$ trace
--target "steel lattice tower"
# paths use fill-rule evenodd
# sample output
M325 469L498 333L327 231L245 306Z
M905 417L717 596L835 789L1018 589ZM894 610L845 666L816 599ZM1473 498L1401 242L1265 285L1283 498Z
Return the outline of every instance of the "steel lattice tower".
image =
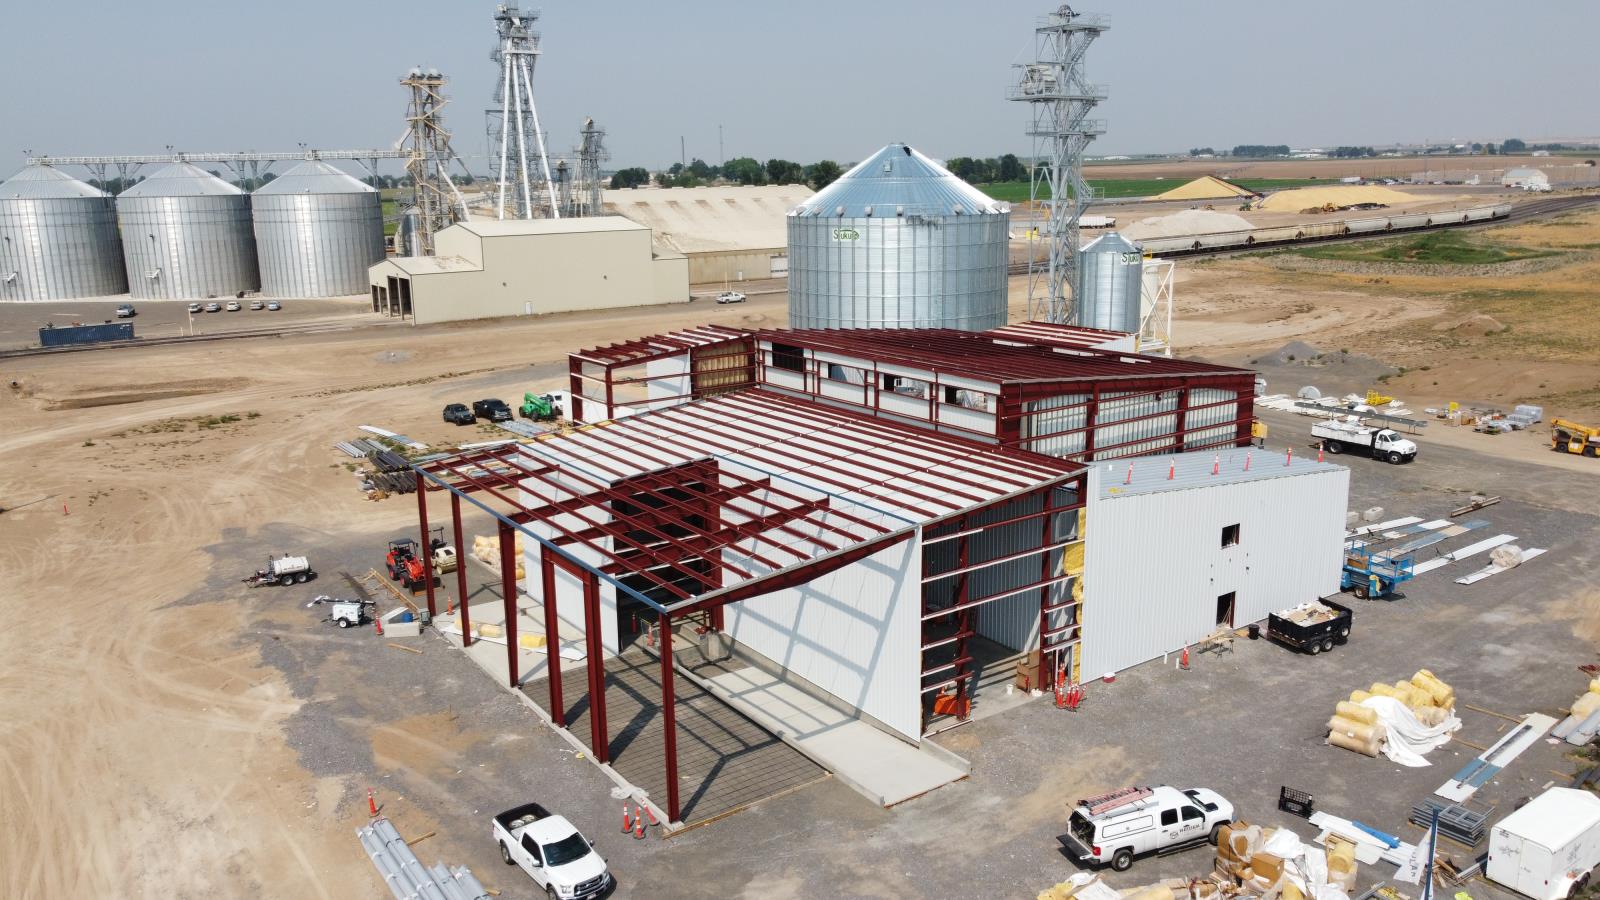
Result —
M539 12L520 10L517 6L503 4L497 7L495 19L499 41L491 56L501 66L501 76L496 89L497 108L489 110L489 133L492 153L497 142L499 154L491 160L497 184L495 209L497 218L534 218L541 213L557 219L560 215L555 185L533 96L532 79L540 48L540 34L532 29ZM542 199L534 185L541 173L546 195Z
M1080 217L1094 197L1082 173L1083 156L1089 142L1104 132L1104 121L1088 118L1093 108L1107 96L1104 86L1086 82L1083 59L1090 44L1109 27L1105 16L1078 14L1065 4L1041 19L1035 30L1035 62L1018 65L1020 76L1007 95L1008 99L1029 104L1032 119L1027 133L1033 137L1033 163L1030 173L1030 198L1035 215L1041 207L1047 209L1047 219L1030 231L1028 319L1067 324L1072 318L1072 299L1079 294L1078 242ZM1035 245L1041 240L1049 243L1046 259L1041 261Z
M586 118L581 132L582 142L577 151L579 166L578 179L583 191L582 205L583 211L580 215L597 216L602 214L602 202L600 172L600 164L610 157L604 146L605 131L597 126L592 118Z
M406 170L412 184L414 206L419 214L417 238L423 255L433 255L433 235L453 223L468 218L465 201L448 173L452 160L465 169L451 147L451 133L443 127L442 109L447 103L442 90L447 80L437 69L414 68L400 81L411 93L406 116L407 133L402 137L398 148L406 152Z

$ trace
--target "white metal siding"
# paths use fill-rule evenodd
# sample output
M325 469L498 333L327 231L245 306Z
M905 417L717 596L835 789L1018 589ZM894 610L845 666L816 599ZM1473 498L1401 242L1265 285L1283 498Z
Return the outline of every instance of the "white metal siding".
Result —
M1037 645L1041 603L1039 589L1034 589L978 607L977 632L983 636L1015 650L1029 650ZM1038 518L986 530L969 538L968 566L1040 547L1044 523ZM969 598L976 599L1003 593L1042 580L1045 554L1036 554L974 571L969 576ZM1004 506L970 516L969 528L1039 512L1042 508L1042 497L1022 497Z
M1348 496L1348 469L1333 467L1291 476L1101 498L1097 482L1107 477L1103 466L1090 469L1083 611L1083 672L1086 678L1116 671L1185 647L1215 630L1216 597L1231 591L1236 593L1234 627L1264 619L1270 613L1338 591L1344 517ZM1240 524L1240 545L1225 550L1220 544L1223 526Z
M725 614L726 631L738 642L865 713L913 741L920 741L920 614L921 550L916 536L803 585L728 605Z

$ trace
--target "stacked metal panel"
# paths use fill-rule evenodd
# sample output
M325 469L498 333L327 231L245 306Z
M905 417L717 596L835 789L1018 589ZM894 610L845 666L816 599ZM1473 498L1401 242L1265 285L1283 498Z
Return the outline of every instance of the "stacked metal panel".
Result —
M256 247L251 225L249 196L238 188L190 164L177 161L118 195L117 208L130 292L135 299L203 299L227 296L260 288Z
M442 863L436 864L431 870L423 865L388 819L380 817L356 832L359 840L386 885L398 900L488 900L490 894L466 866L451 869Z
M0 185L0 301L62 300L123 294L127 287L113 199L105 193L50 166L30 166Z
M903 143L881 149L788 214L790 325L796 328L951 328L980 331L1005 325L1010 208L960 180L936 162Z
M281 297L332 297L366 293L369 287L368 268L385 257L382 205L378 191L321 160L307 160L254 192L251 202L263 294Z
M1079 258L1082 296L1074 301L1072 314L1073 324L1083 326L1127 333L1139 332L1143 281L1143 259L1140 248L1112 231L1081 247Z

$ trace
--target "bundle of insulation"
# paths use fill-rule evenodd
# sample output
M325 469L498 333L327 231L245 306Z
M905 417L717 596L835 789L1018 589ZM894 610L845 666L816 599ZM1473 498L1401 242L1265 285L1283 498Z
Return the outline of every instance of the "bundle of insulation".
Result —
M1037 894L1037 900L1118 900L1118 892L1103 883L1098 875L1086 872L1073 873L1067 880Z
M1581 695L1570 708L1570 715L1552 730L1552 737L1564 739L1570 744L1582 746L1590 742L1600 730L1600 679L1590 681L1587 692Z
M498 536L474 535L473 542L472 555L481 561L497 569L500 565L500 545ZM518 560L516 576L519 580L525 578L525 568L522 562L524 558L524 547L522 537L519 533L515 538L515 552Z
M1348 862L1341 860L1336 875L1327 854L1322 849L1303 843L1294 832L1284 829L1261 828L1241 821L1222 826L1218 843L1216 874L1248 893L1286 900L1347 900L1355 879L1354 847L1350 848Z
M1413 767L1427 765L1420 755L1448 741L1449 735L1460 727L1460 721L1453 716L1454 689L1423 668L1408 681L1398 681L1393 684L1374 683L1368 691L1353 690L1348 701L1340 701L1328 725L1330 732L1327 743L1372 757L1382 753L1395 761ZM1368 703L1373 700L1394 702Z

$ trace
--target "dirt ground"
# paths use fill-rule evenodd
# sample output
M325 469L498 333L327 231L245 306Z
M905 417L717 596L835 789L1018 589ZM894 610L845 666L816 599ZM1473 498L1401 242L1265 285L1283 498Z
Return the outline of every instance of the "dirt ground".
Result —
M0 892L10 898L125 895L383 897L350 832L365 819L365 785L346 774L310 767L288 737L291 719L313 704L341 702L341 681L329 675L294 684L257 644L234 638L290 615L234 596L256 558L319 541L359 544L412 527L408 502L365 503L331 442L354 437L356 424L383 425L425 440L461 440L464 433L438 421L442 403L559 387L568 350L705 322L774 327L787 319L782 293L730 308L705 304L412 329L404 327L81 353L0 361L0 578L12 624L0 637ZM1296 340L1380 359L1406 371L1383 384L1418 407L1440 402L1544 402L1548 413L1600 413L1597 318L1583 305L1599 271L1600 215L1504 228L1495 239L1568 248L1569 264L1511 278L1288 271L1266 256L1180 264L1177 327L1179 352L1242 363ZM446 712L384 719L358 709L344 720L380 763L433 778L494 736L463 734ZM1594 461L1554 457L1535 434L1429 436L1475 450L1580 471ZM333 636L283 624L284 637L312 657ZM366 678L364 664L339 658L342 679ZM1503 329L1458 327L1477 315L1491 316ZM1020 278L1013 280L1013 319L1025 310ZM431 828L425 810L407 822L408 834ZM270 523L295 523L293 534L271 530ZM391 681L394 693L423 687Z

